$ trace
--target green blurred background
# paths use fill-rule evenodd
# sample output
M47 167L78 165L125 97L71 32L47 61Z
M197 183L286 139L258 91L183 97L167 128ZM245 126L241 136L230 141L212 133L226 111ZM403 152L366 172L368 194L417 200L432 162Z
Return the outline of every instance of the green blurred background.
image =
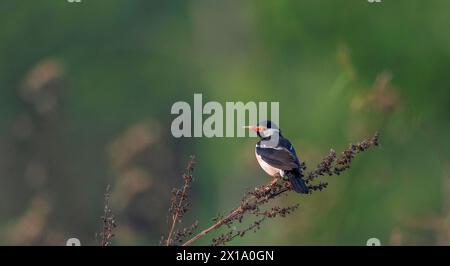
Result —
M293 215L265 222L260 231L235 240L234 245L365 245L368 238L377 237L385 245L450 245L450 81L450 0L383 0L379 4L363 0L213 1L82 0L81 4L60 0L0 0L0 245L64 245L67 238L78 237L84 245L96 245L95 233L100 232L105 186L112 184L112 208L117 217L114 245L158 245L162 235L167 234L167 213L171 188L181 185L184 168L191 154L197 155L192 206L184 224L198 220L200 229L209 226L212 218L238 205L245 190L267 181L267 176L258 166L254 157L255 138L173 138L170 131L172 103L182 100L193 104L193 93L202 93L205 101L280 101L280 121L285 135L294 143L301 158L312 168L333 148L340 152L351 142L359 141L379 130L382 146L362 154L344 175L325 179L331 183L325 191L309 196L290 195L279 200L279 206L299 202L302 206ZM208 245L214 234L196 243Z

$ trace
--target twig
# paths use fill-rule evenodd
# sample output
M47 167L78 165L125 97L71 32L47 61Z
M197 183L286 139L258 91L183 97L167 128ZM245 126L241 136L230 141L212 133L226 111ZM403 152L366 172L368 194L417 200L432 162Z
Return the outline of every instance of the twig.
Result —
M275 198L279 196L283 193L291 190L290 184L286 183L282 186L279 182L275 182L271 181L265 185L255 188L255 190L251 192L248 192L242 201L240 206L232 211L226 216L222 218L217 220L216 223L201 232L183 244L183 246L190 246L193 242L225 224L229 224L236 220L240 220L243 215L247 212L254 210L256 210L258 206L263 204L270 200Z

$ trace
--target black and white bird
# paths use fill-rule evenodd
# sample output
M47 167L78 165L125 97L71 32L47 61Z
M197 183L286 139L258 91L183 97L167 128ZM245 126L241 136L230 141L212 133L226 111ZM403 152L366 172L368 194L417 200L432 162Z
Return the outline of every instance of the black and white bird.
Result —
M260 139L256 145L255 152L257 160L261 167L266 173L275 178L283 178L287 177L294 191L306 194L310 192L305 182L302 177L299 159L293 146L288 139L283 137L280 130L276 125L276 124L270 121L264 121L252 126L244 126L250 130L255 131Z

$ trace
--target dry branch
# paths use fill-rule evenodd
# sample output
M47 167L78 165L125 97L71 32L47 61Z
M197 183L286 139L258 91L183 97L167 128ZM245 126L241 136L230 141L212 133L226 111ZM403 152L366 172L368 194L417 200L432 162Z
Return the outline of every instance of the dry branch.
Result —
M243 237L248 231L259 229L261 223L269 218L284 217L292 212L300 206L298 205L283 207L276 206L263 212L260 208L270 201L292 190L290 183L282 179L275 179L265 184L257 187L245 193L240 205L223 217L219 217L214 220L214 224L197 234L181 245L188 246L209 233L218 229L225 225L229 227L235 222L242 222L245 214L252 214L259 217L256 221L252 223L246 229L239 231L233 229L213 239L212 245L222 245L230 241L239 236ZM308 173L303 177L307 183L311 193L325 189L327 186L327 182L319 182L317 185L312 182L321 176L328 176L339 175L344 171L350 168L352 162L356 155L372 147L378 145L378 134L373 135L375 136L356 144L350 144L338 157L334 150L330 150L330 152L318 165L313 171L307 172L306 164L302 164L303 173ZM176 196L172 201L172 225L165 245L173 245L172 236L173 227L180 215L176 214L179 212L184 216L186 209L179 210L180 207L174 208L174 202L183 207L182 201L185 200L184 192L184 188L189 187L193 177L189 177L188 182L185 177L185 185L180 196ZM187 172L192 174L192 170Z
M111 210L109 201L110 199L110 187L108 184L104 197L104 213L102 217L101 216L102 222L102 232L97 235L100 239L100 245L103 246L110 246L112 242L114 235L113 231L116 226L116 222L115 217Z
M193 230L197 227L198 223L196 222L189 228L184 228L180 230L175 230L177 223L181 222L181 220L188 209L190 204L189 197L190 187L193 180L192 174L194 169L195 161L195 157L191 155L191 158L186 169L186 172L183 176L184 183L182 189L174 189L172 192L171 205L169 209L170 223L170 227L168 235L164 243L167 246L173 245L175 241L176 242L182 242L184 238L192 234Z

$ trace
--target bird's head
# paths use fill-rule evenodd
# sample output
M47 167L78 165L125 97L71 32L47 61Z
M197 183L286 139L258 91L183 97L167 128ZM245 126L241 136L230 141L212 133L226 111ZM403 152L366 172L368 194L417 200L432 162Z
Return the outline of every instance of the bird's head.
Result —
M262 121L255 125L248 126L244 126L244 128L247 128L252 131L256 132L259 137L263 139L270 138L276 134L277 134L277 136L281 135L281 132L277 125L269 120L265 120L267 121Z

